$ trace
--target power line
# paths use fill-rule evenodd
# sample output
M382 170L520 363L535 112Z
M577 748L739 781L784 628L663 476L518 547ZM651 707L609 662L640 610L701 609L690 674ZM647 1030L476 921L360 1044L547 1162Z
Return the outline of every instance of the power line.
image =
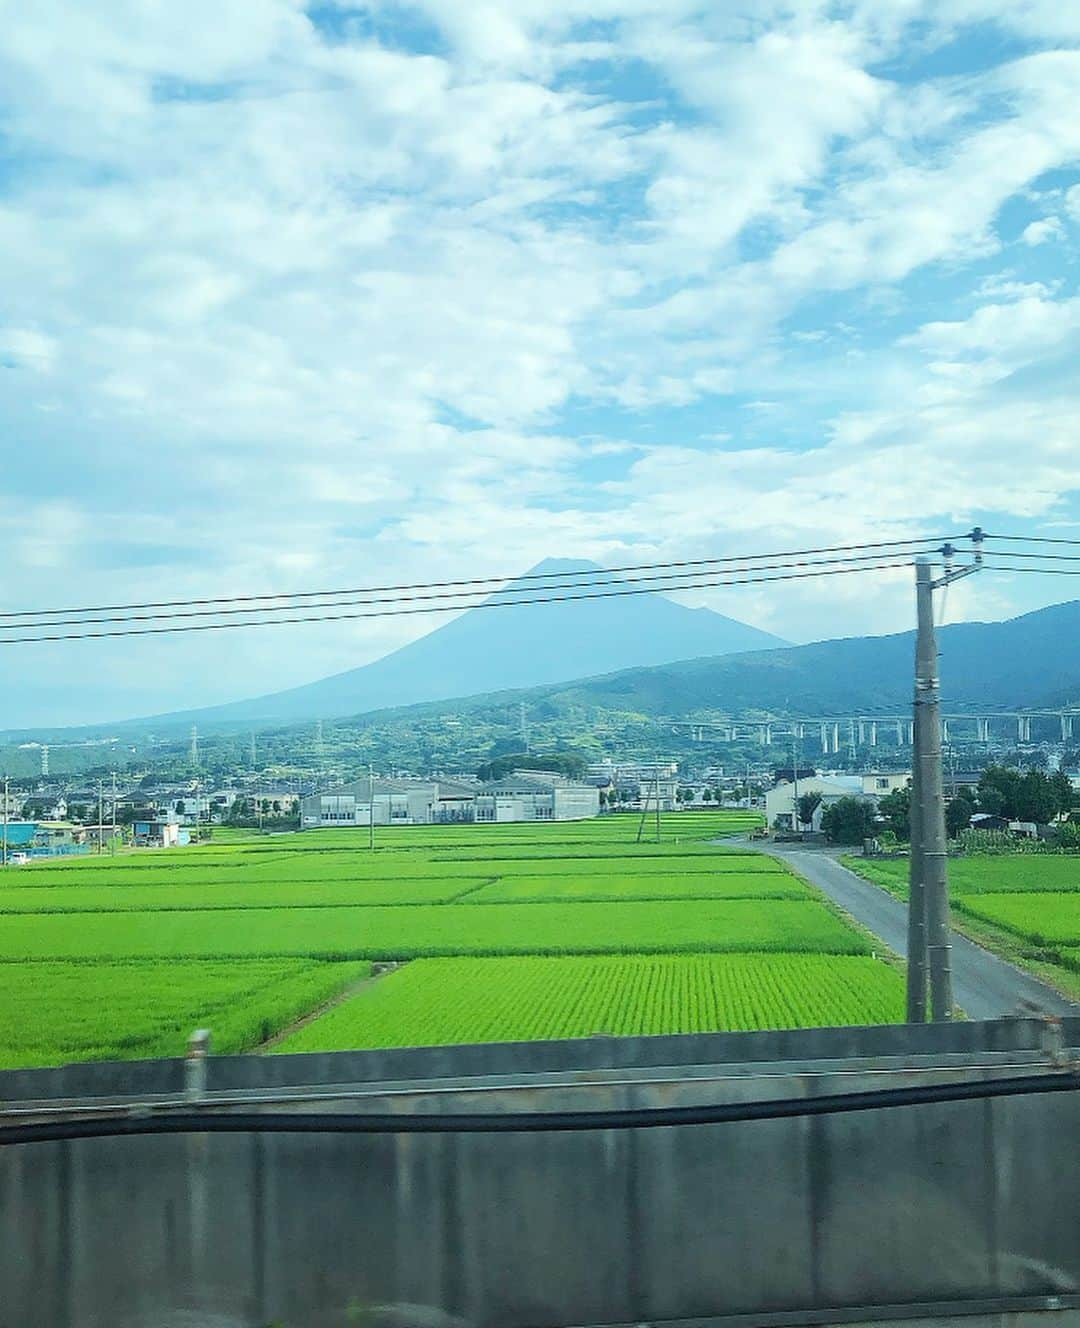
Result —
M1080 546L1080 539L1073 539L1057 537L1049 537L1003 534L992 534L987 532L985 538L1014 542L1020 542L1050 544L1072 546Z
M502 590L390 596L379 598L331 600L312 606L291 604L215 609L189 609L173 612L122 615L95 618L81 617L4 624L7 630L26 630L64 626L102 625L112 623L229 616L256 613L282 613L308 607L323 609L329 608L467 599L482 594L496 598L511 591L513 586ZM670 582L700 573L660 573L638 577L621 576L605 580L599 579L601 572L596 572L591 581L578 580L541 587L523 587L520 592L540 590L588 590L649 581ZM726 569L725 574L731 575L865 562L882 558L880 553L800 561L787 561ZM677 584L666 584L648 588L657 592L682 590L693 587ZM913 557L937 552L936 547L905 551L903 557ZM445 608L470 608L476 604L454 604ZM506 603L527 602L507 599Z
M1045 575L1080 576L1080 568L1069 568L1028 566L1013 566L997 563L984 563L985 570Z
M564 571L526 573L519 576L492 576L462 580L323 590L110 605L0 612L0 619L73 615L241 603L258 604L277 599L307 599L395 592L447 589L462 586L484 586L499 582L529 582L576 575L581 577L672 568L698 568L736 563L758 562L763 559L788 559L839 553L892 549L897 552L879 556L899 556L910 551L904 546L946 543L968 536L953 535L861 543L846 545L690 560L659 562L582 571L576 574ZM485 594L510 592L515 587L508 585L502 589L471 592ZM525 591L546 587L524 586Z
M1055 562L1075 562L1080 561L1080 554L1058 554L1046 552L1031 552L1012 549L999 551L983 549L985 553L995 556L1011 558L1018 558L1030 560L1043 560Z
M141 628L122 628L103 632L61 633L19 637L0 637L0 645L58 641L197 632L278 625L366 619L459 611L463 605L426 605L418 608L380 609L356 613L310 615L301 617L249 620L221 623L188 623L176 626ZM790 572L760 577L752 576L726 581L709 580L677 587L686 590L746 585L899 569L911 566L910 557L903 560L853 567L818 568L809 572ZM485 600L470 607L477 609L514 607L521 605L589 600L659 593L662 587L643 587L624 590L594 592L577 595L544 596L518 600ZM18 624L11 624L8 630L18 630Z

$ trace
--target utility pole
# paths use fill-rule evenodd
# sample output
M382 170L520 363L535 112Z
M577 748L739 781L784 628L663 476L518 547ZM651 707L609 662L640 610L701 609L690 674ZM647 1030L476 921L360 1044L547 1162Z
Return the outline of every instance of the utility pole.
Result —
M115 769L112 773L112 824L111 847L111 853L115 856L116 848L117 824L117 777Z
M649 811L649 804L653 794L653 790L657 789L657 803L658 801L658 785L655 778L653 788L646 786L645 798L639 823L636 839L636 844L642 841L643 834Z
M799 798L798 789L798 731L796 726L792 732L793 792L793 826L795 833L801 835L803 822L799 810L798 802Z
M6 867L8 860L8 814L9 778L5 773L3 781L2 850L2 866Z
M659 765L657 764L654 770L655 791L656 799L655 819L656 831L656 841L659 845L661 841L661 818Z
M103 781L98 779L98 807L99 811L98 832L98 845L99 855L103 853Z
M369 849L373 852L375 848L375 824L374 801L375 794L374 785L373 767L369 762Z
M952 569L953 546L943 546L944 572L935 580L930 562L920 559L916 564L917 630L915 664L913 777L912 787L908 953L908 1022L926 1021L926 979L929 975L931 1019L936 1023L951 1020L953 1009L947 873L947 844L944 811L944 787L941 736L940 685L932 592L980 569L982 533L977 527L971 534L976 558L971 565Z

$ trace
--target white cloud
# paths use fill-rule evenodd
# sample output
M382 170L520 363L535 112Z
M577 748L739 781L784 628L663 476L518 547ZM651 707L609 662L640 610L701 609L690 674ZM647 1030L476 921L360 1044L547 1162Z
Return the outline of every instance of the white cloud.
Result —
M1080 296L1057 301L1036 295L1025 295L1007 304L989 304L980 307L965 321L928 323L904 342L932 354L956 356L981 354L1012 362L1027 362L1038 358L1080 330Z
M122 0L103 17L64 0L43 0L0 29L0 112L14 161L0 205L0 362L21 512L44 517L46 537L18 525L4 594L50 600L53 584L100 574L136 590L162 576L181 594L322 580L359 565L402 579L500 564L511 571L549 553L657 552L917 529L924 518L897 477L928 476L936 449L949 459L934 499L944 513L981 501L1047 514L1071 485L1061 446L1075 417L1061 363L1076 333L1076 302L1058 298L1064 278L1024 264L1063 261L1067 245L1010 246L1011 271L988 279L977 263L1001 247L997 224L1004 203L1075 161L1080 145L1080 73L1059 6L991 0L857 0L842 9L813 0L500 0L425 0L413 8L439 31L430 53L380 45L342 4L340 31L323 32L299 0L196 0L182 7ZM419 623L339 629L272 653L282 681L358 662ZM1033 52L947 79L922 75L918 62L983 18ZM239 694L266 659L265 643L174 644L178 659L212 661L218 692ZM1019 429L1038 435L1023 475L1006 474ZM1046 204L1080 220L1080 184ZM58 491L55 509L32 505L42 473ZM972 298L955 299L957 277L974 264ZM386 3L375 27L390 31L402 6ZM894 77L910 51L915 75Z
M1064 234L1064 229L1059 219L1055 217L1051 217L1032 222L1026 226L1021 235L1022 241L1029 246L1034 247L1052 240L1063 238Z
M32 329L12 327L8 328L0 327L0 365L6 360L14 366L44 372L52 368L57 352L57 344L52 338Z

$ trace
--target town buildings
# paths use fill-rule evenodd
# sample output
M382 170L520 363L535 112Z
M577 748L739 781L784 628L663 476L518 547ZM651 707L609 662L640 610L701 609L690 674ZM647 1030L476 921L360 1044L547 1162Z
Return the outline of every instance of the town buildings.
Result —
M489 783L441 778L423 779L362 778L301 799L300 828L354 825L400 825L575 820L599 814L599 789L550 772L516 772Z

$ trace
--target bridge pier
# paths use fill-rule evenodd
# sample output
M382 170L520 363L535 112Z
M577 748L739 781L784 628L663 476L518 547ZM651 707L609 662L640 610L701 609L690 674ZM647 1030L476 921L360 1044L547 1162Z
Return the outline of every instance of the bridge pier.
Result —
M1017 715L1018 741L1022 743L1031 742L1031 717L1024 715Z
M1073 739L1073 715L1064 713L1060 715L1061 729L1061 738L1063 742Z

